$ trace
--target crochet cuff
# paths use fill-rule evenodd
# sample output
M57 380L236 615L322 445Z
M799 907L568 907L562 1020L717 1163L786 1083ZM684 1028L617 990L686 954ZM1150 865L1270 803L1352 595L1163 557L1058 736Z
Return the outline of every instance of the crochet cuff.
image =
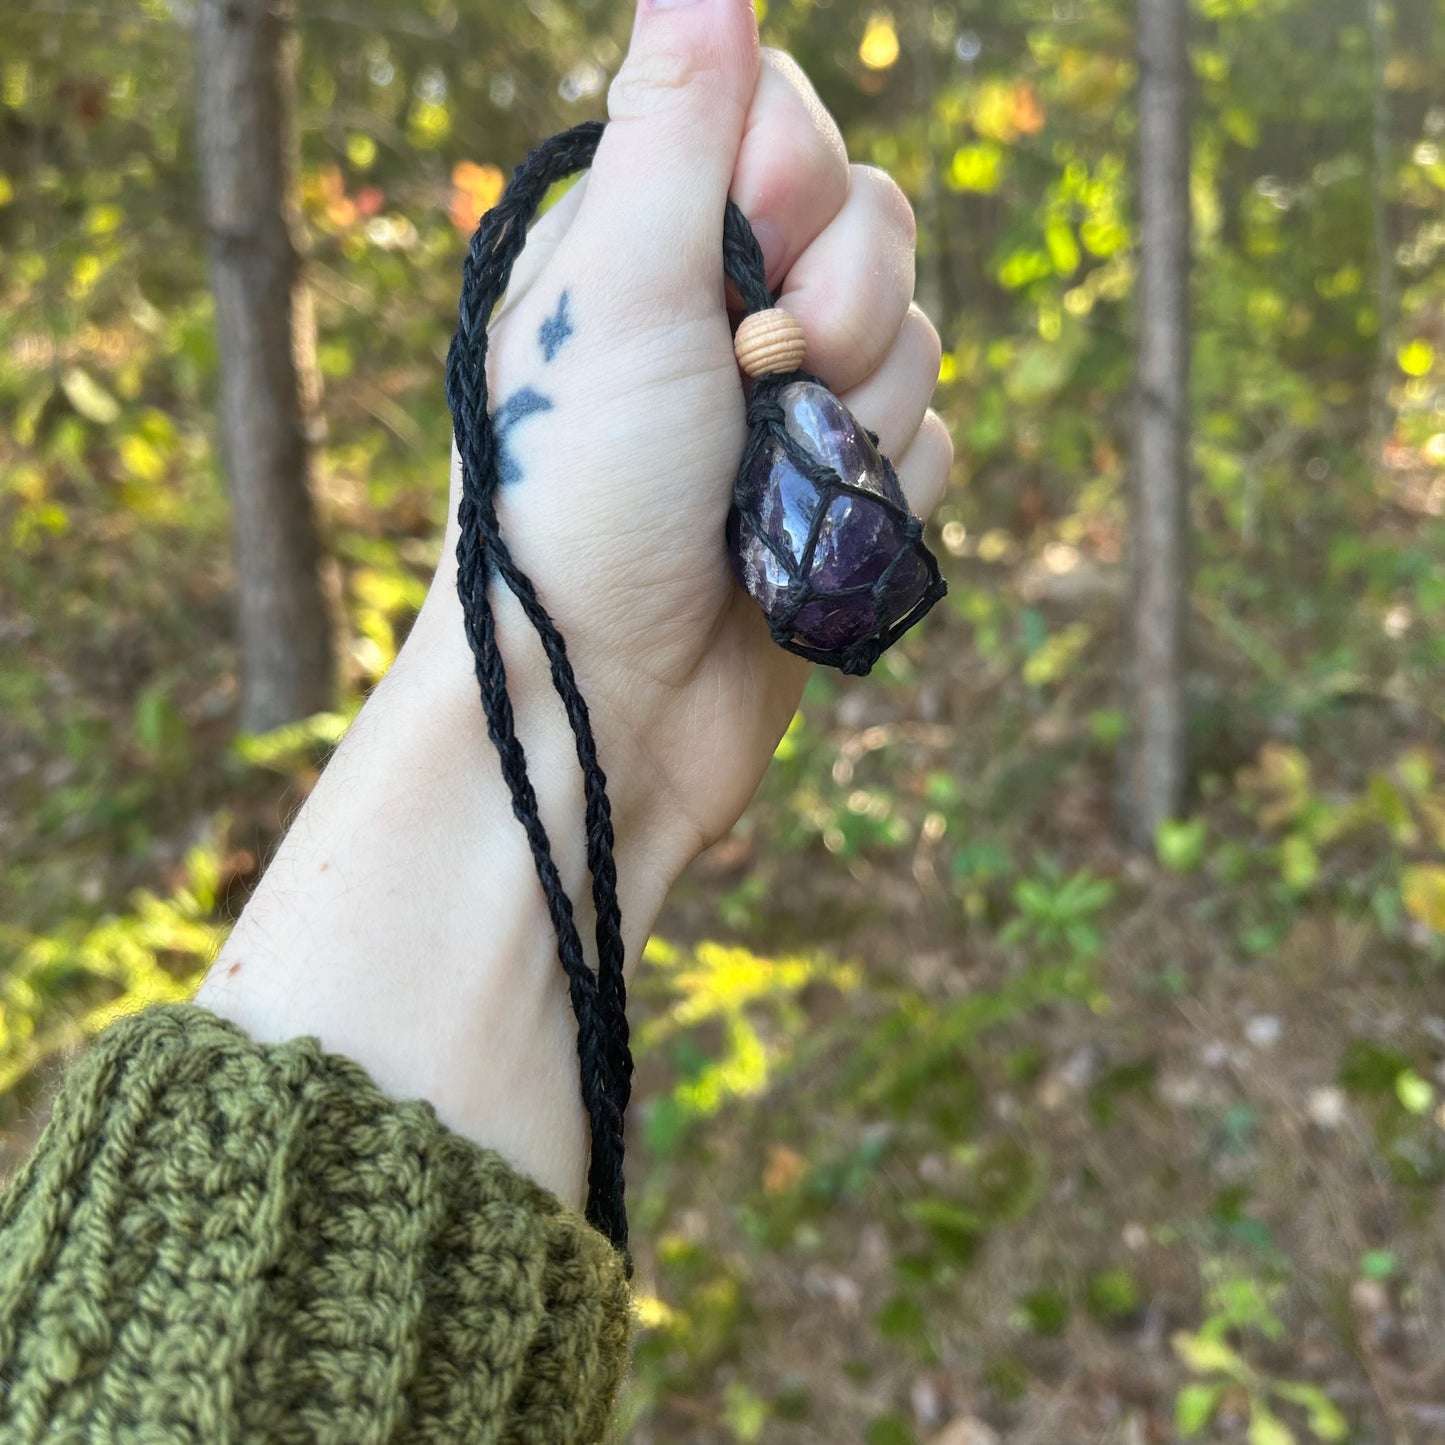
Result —
M195 1005L157 1007L113 1025L72 1069L45 1134L0 1209L0 1432L7 1441L54 1439L369 1442L589 1442L600 1438L626 1358L630 1310L621 1257L582 1218L491 1153L446 1130L427 1103L389 1100L355 1062L324 1053L314 1038L264 1046Z

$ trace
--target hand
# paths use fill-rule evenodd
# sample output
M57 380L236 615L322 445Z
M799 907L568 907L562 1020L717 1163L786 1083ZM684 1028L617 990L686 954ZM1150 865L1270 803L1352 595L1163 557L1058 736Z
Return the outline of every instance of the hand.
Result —
M722 538L745 432L744 405L724 301L720 232L729 192L752 221L769 263L769 282L808 334L807 367L832 385L894 459L914 510L925 515L939 498L952 457L947 430L926 407L938 374L939 340L928 320L912 306L914 221L903 192L880 170L848 165L841 135L796 64L776 51L760 57L750 0L712 0L661 9L643 0L628 60L609 92L610 121L589 176L534 228L490 340L489 384L504 468L498 510L502 533L560 627L590 708L620 827L644 827L678 868L729 829L751 796L800 697L807 667L771 643L761 611L734 583ZM474 692L455 591L453 530L423 625L451 642L459 685ZM514 689L550 688L538 653L513 609L503 638Z
M491 334L489 383L504 462L500 529L561 630L590 710L616 820L619 891L628 959L635 962L670 885L694 854L727 831L753 792L798 701L808 666L772 644L761 612L732 579L723 532L746 423L724 304L720 228L729 192L755 225L773 288L807 333L806 367L829 383L893 459L914 511L926 514L941 494L952 458L948 433L927 406L938 372L939 337L912 306L914 223L902 193L882 172L848 165L838 131L795 64L776 52L759 56L751 0L641 1L630 54L608 97L612 118L589 176L535 226ZM202 987L198 1000L266 1042L309 1034L361 1063L389 1094L430 1099L443 1120L575 1204L581 1198L588 1142L578 1094L575 1026L535 870L489 740L455 589L454 527L432 590L400 657L338 749ZM535 638L512 598L491 589L518 728L560 871L574 903L587 908L581 789L573 742Z

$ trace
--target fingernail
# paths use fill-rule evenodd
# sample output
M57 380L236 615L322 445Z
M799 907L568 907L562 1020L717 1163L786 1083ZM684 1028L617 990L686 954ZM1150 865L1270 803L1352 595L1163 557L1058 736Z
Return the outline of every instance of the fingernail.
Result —
M700 0L643 0L644 7L648 9L669 9L677 8L701 2Z

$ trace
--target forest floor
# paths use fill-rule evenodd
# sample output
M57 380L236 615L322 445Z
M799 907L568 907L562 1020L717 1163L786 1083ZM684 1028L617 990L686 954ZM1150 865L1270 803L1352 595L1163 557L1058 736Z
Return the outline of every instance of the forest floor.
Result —
M1175 1440L1423 1445L1445 1440L1445 962L1428 859L1445 847L1445 774L1437 715L1400 688L1328 681L1304 663L1257 686L1266 644L1196 618L1196 813L1145 859L1121 849L1113 828L1120 575L1071 553L985 562L966 544L948 561L954 594L907 648L862 682L816 677L755 806L676 890L633 994L639 1077L632 1125L631 1206L643 1324L620 1432L640 1445L826 1441L886 1445L1156 1445ZM0 720L6 969L5 1145L12 1168L33 1138L44 1090L86 1009L183 993L311 780L335 723L236 748L223 566L202 555L182 579L78 539L64 608L0 616L15 659ZM101 617L93 569L124 570L129 619Z
M1393 762L1424 768L1439 731L1381 697L1340 700L1291 734L1198 738L1217 783L1167 865L1125 854L1113 840L1111 719L1084 707L1091 684L1107 691L1116 649L1102 642L1053 705L1022 690L945 625L929 628L926 655L889 689L851 681L805 704L806 742L831 761L832 797L796 756L784 759L751 818L694 871L657 930L683 952L639 988L638 1033L646 1043L715 988L713 1033L645 1050L633 1174L641 1286L658 1297L634 1384L635 1441L935 1441L943 1445L1171 1442L1191 1425L1210 1441L1445 1441L1445 1109L1445 1004L1438 936L1348 898L1380 868L1385 826L1367 820L1323 861L1288 841L1312 809L1394 808ZM731 1029L730 1000L748 992L765 1065ZM778 829L818 809L821 848L779 846ZM761 963L710 949L721 919ZM923 821L888 833L912 799ZM781 951L813 961L807 970L769 962ZM679 1131L687 1109L711 1117ZM735 1073L710 1076L720 1053Z

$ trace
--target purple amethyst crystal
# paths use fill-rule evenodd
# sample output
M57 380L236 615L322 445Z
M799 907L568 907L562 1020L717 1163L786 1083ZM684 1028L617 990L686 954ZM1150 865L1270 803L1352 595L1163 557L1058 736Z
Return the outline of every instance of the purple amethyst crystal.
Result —
M801 470L775 431L751 452L737 483L727 534L734 568L744 587L763 609L779 642L834 655L875 637L884 636L922 605L937 575L924 548L908 530L910 515L893 468L845 406L823 384L801 379L784 384L777 393L787 433L809 457L832 469L855 492L818 484ZM806 548L821 506L822 512L810 560Z

